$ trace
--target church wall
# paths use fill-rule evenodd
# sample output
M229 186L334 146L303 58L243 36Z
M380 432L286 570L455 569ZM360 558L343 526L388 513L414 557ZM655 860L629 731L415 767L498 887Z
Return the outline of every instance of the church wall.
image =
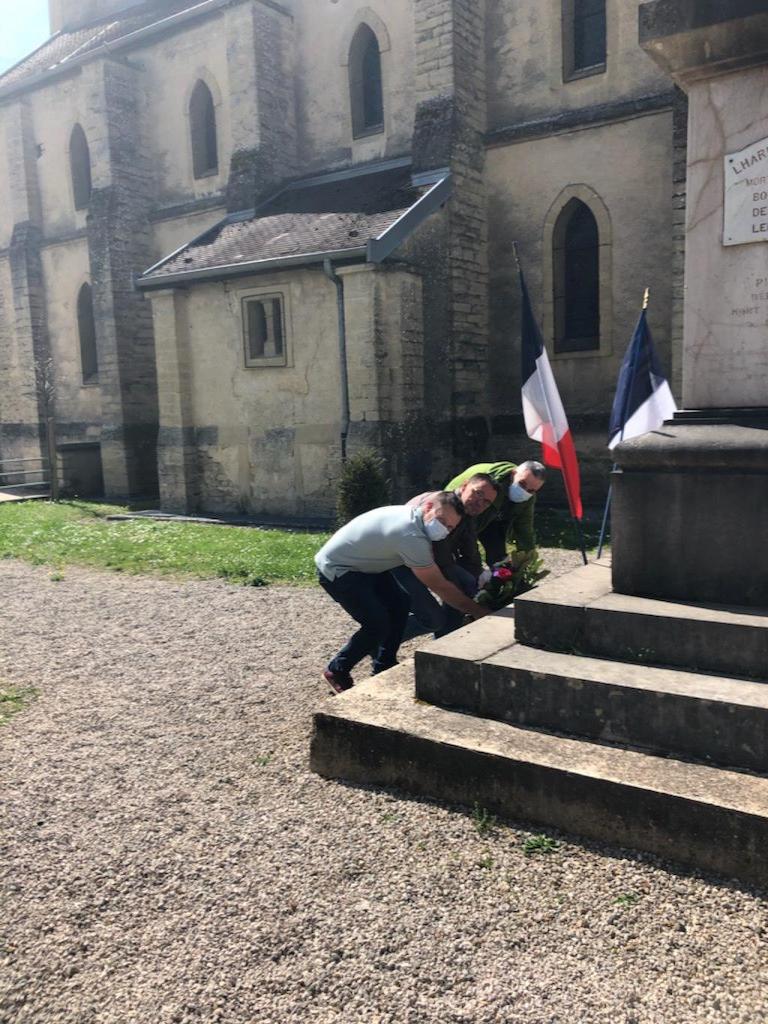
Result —
M341 0L334 4L319 4L314 0L303 0L296 12L297 102L301 166L307 170L368 161L406 153L410 148L414 119L414 27L413 0ZM351 116L347 59L354 31L365 20L376 33L381 47L389 45L380 55L384 88L385 132L366 138L353 140Z
M224 218L226 211L223 206L193 214L189 214L157 222L153 225L152 234L153 260L158 261L199 235Z
M618 98L647 95L671 90L671 83L637 45L639 0L619 3L607 3L607 59L605 72L563 82L563 0L539 0L529 3L494 3L488 5L486 36L488 68L488 113L490 129L532 120L563 111L612 103Z
M7 157L9 148L6 136L6 123L5 110L0 107L0 251L7 248L10 244L14 221L11 196L10 181L10 174Z
M341 401L336 289L320 270L301 270L222 283L200 284L187 292L153 294L161 416L160 445L161 485L163 508L195 506L209 512L246 511L276 515L321 516L333 513L336 480L340 464ZM344 285L351 426L348 451L364 445L381 446L412 406L420 407L423 386L420 345L421 306L420 279L407 270L383 271L354 267L340 272ZM286 332L286 366L244 367L241 309L242 298L277 293L284 297Z
M42 210L42 226L46 238L66 235L85 228L87 210L76 211L69 162L69 145L71 132L76 124L80 123L86 135L91 159L91 174L94 187L108 182L109 168L105 148L100 142L103 132L95 113L99 105L92 88L92 76L87 73L62 80L32 92L29 98L33 118L35 138L40 149L37 161L37 170Z
M42 253L43 272L48 303L48 328L50 349L55 369L56 391L55 399L58 440L65 443L99 439L101 423L101 392L97 383L83 385L77 315L77 298L81 286L91 280L88 248L85 240L45 247Z
M504 455L503 447L522 445L527 449L519 408L520 293L512 247L516 239L537 319L543 329L553 369L582 459L582 471L598 488L610 462L606 445L608 418L620 365L641 307L644 287L650 286L649 322L665 368L669 371L672 298L672 112L668 112L519 144L490 148L487 157L489 201L491 288L490 373L494 455ZM574 186L587 186L582 195L596 194L607 218L608 231L601 230L601 242L610 237L608 252L601 248L601 293L608 289L609 317L601 307L601 347L599 353L553 354L551 249L546 246L546 218L553 219Z
M143 66L141 119L147 137L148 155L158 203L164 205L222 192L227 183L232 148L228 78L227 40L223 16L188 26L182 32L157 40L151 45L132 52L131 60ZM197 79L202 79L211 91L215 107L218 151L218 172L214 174L194 179L189 118L189 100Z

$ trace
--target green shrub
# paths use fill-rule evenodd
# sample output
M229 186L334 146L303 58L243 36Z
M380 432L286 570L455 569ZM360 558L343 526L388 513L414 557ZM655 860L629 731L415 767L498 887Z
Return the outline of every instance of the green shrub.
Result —
M338 487L337 502L337 519L340 526L366 511L390 504L389 483L385 476L383 460L371 449L362 449L348 458L343 468Z

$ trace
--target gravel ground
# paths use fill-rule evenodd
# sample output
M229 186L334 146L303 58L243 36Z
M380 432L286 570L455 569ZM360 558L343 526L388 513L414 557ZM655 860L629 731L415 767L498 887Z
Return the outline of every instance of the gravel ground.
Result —
M349 619L317 588L240 589L220 582L171 582L69 569L59 582L45 569L4 561L0 566L0 680L38 689L38 699L0 731L4 817L1 840L0 1024L174 1024L178 1022L365 1024L664 1024L760 1022L768 1020L767 905L754 891L671 871L655 860L562 837L555 852L526 856L522 846L533 830L502 825L484 834L468 811L322 780L308 772L307 757L312 712L328 701L317 674L349 630ZM557 571L574 564L572 553L553 553L548 560Z

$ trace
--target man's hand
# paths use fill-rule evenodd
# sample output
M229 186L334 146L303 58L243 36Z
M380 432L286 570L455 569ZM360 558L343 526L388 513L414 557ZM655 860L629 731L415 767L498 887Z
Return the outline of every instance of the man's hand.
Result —
M491 609L483 605L477 604L477 602L471 602L475 605L475 609L469 613L474 620L476 620L485 616L491 614Z
M431 566L423 568L413 568L412 572L425 586L452 607L474 618L481 617L488 612L466 595L456 586L445 578L435 564Z

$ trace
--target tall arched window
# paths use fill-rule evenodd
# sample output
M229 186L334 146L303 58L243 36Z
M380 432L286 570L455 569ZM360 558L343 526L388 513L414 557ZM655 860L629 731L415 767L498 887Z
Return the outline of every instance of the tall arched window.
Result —
M98 366L95 325L91 285L84 283L79 291L77 301L77 314L82 374L83 384L94 383L98 380Z
M71 132L69 148L70 167L75 209L80 210L87 208L90 200L92 186L90 157L88 144L82 127L77 123Z
M189 113L194 177L197 178L216 173L218 169L218 155L216 121L214 103L210 89L202 80L198 80L195 85L189 102Z
M382 131L384 126L383 87L380 49L378 40L374 32L367 24L362 23L357 30L351 44L349 56L349 79L353 135L357 137Z
M553 241L553 257L555 353L597 350L600 346L599 234L595 217L587 205L574 197L564 207L556 222Z

